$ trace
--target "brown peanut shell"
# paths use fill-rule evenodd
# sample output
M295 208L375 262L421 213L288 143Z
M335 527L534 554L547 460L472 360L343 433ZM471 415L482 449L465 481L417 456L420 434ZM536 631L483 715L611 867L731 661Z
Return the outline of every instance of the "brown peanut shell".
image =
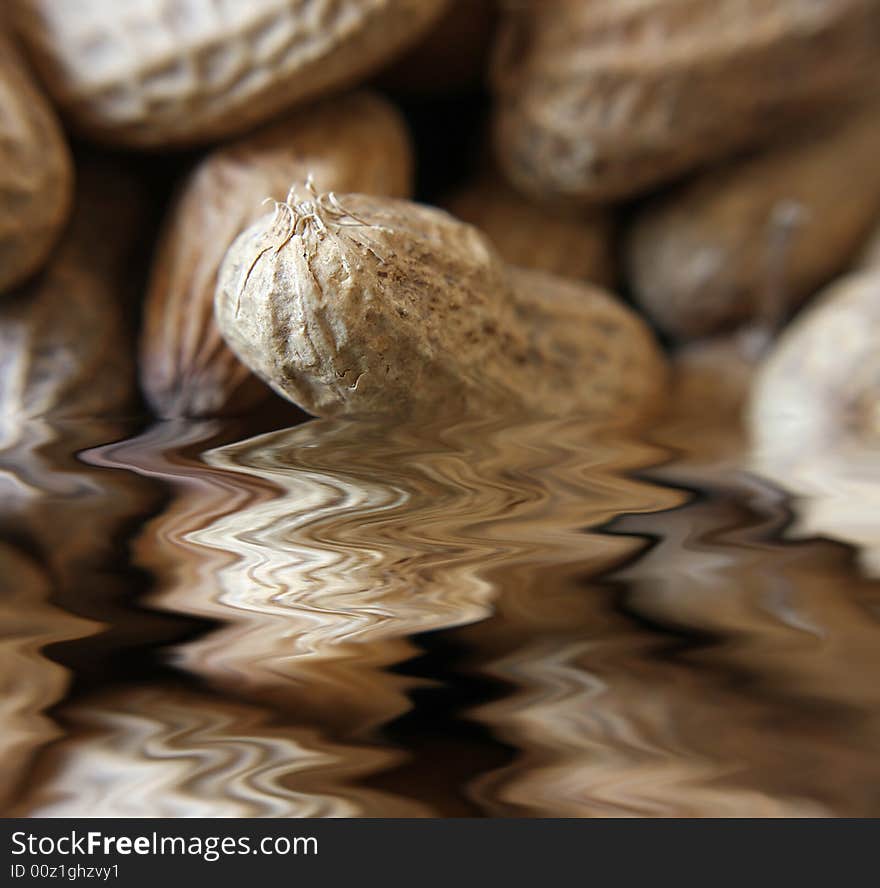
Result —
M816 301L785 330L756 375L748 413L755 447L767 463L790 471L797 459L822 458L832 451L854 453L865 450L874 465L880 437L880 271L872 269L839 280L821 294Z
M401 118L391 105L374 93L360 92L315 104L207 156L190 175L167 221L154 263L146 303L140 347L141 384L153 408L162 416L203 416L244 412L271 397L271 391L244 366L226 345L214 321L214 295L221 259L237 234L265 213L264 198L284 199L290 186L311 176L322 189L409 196L413 165L408 134Z
M683 339L710 335L744 322L765 320L772 325L847 266L861 247L880 211L880 107L874 107L847 118L706 173L648 205L638 214L626 239L626 267L637 302L666 332Z
M629 197L753 143L799 119L811 120L817 112L839 106L858 94L877 87L880 49L880 2L876 0L601 0L517 0L507 5L495 54L493 79L497 110L495 128L497 150L505 172L516 185L540 197L558 196L589 203Z
M0 33L0 294L18 285L43 266L69 214L73 179L72 163L67 145L54 112L33 80L22 59L6 36Z
M662 362L640 322L621 306L579 284L533 273L509 271L480 231L441 211L403 201L349 194L331 200L319 195L283 206L248 229L234 242L224 261L217 290L216 310L219 327L240 358L279 392L314 415L418 413L520 407L551 413L582 411L611 417L638 412L633 393L655 388L663 375ZM649 380L640 376L650 366Z
M202 143L246 131L288 108L357 82L423 33L445 7L446 0L251 0L223 4L212 0L81 0L74 4L52 0L14 0L19 29L53 98L80 131L99 141L144 148Z
M0 422L11 435L22 421L39 418L63 419L108 417L131 408L135 388L131 344L125 321L125 291L131 284L126 262L137 237L140 196L133 179L105 164L80 166L79 183L72 220L47 267L35 279L0 302Z
M498 178L487 176L472 183L454 194L445 204L445 208L458 218L482 230L507 262L524 267L601 284L611 283L612 276L610 217L601 212L572 212L570 208L541 204L523 196Z

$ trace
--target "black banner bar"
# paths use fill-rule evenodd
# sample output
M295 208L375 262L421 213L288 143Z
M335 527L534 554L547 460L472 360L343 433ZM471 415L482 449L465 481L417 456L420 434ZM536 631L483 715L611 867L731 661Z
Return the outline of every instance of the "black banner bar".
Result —
M452 886L550 886L570 882L605 885L688 884L764 884L773 871L784 877L782 883L858 883L873 876L880 831L879 821L827 820L778 821L736 820L466 820L3 820L3 885L107 884L156 888L158 879L175 886L188 879L263 886L267 879L282 879L284 884L408 886L443 883Z

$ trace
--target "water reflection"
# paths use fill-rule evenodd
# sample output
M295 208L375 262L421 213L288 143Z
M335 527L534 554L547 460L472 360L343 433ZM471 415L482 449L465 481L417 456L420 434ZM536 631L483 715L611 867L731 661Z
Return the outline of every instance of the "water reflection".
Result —
M134 691L129 688L111 690L67 708L63 716L71 731L69 738L53 747L41 761L37 779L15 813L47 817L274 817L427 816L429 809L348 784L361 774L381 766L382 754L336 747L318 739L311 730L272 725L266 712L251 706L217 699L191 691L159 684Z
M152 601L163 608L214 618L225 625L175 651L175 663L249 699L263 699L301 718L314 718L349 734L368 731L406 711L413 682L387 668L415 655L411 636L480 620L490 614L499 587L523 572L571 562L581 571L602 571L633 551L626 541L586 532L585 528L604 522L622 507L652 510L676 497L646 484L625 479L622 472L657 460L657 450L597 435L595 428L583 422L467 422L450 429L325 420L208 451L201 466L179 464L174 482L187 493L149 525L137 546L140 561L164 578ZM174 470L158 436L127 450L126 458L171 475ZM196 437L206 430L190 427Z
M749 373L727 374L724 348L691 359L672 417L642 440L580 419L501 418L391 427L353 420L320 420L254 437L234 422L24 429L0 456L4 636L0 645L8 686L2 717L9 766L1 790L4 810L32 815L437 816L471 813L505 816L753 816L876 815L880 810L877 582L862 573L851 549L823 539L789 540L792 506L780 489L752 473L736 414Z
M793 453L794 447L779 445L775 448L765 442L753 447L750 466L756 473L790 493L796 518L787 534L793 538L808 538L821 535L857 546L862 569L871 576L880 577L880 440L863 442L850 441Z
M0 651L3 685L0 802L9 804L16 788L27 784L26 767L45 743L62 733L48 711L68 694L74 678L70 662L76 660L75 647L87 651L88 671L99 668L109 652L127 644L121 638L155 637L150 619L137 621L124 609L120 616L119 598L132 579L121 566L118 548L127 526L150 507L152 497L129 476L85 467L74 455L78 451L130 433L130 426L109 421L53 423L33 419L6 423L0 457ZM71 654L68 663L58 662L61 652Z
M99 628L96 624L68 613L50 603L51 579L34 558L6 543L0 543L0 688L0 804L5 806L15 795L33 758L41 747L61 733L54 721L48 717L47 710L64 697L70 682L69 671L48 658L42 651L48 645L93 634Z
M518 606L519 630L508 611L495 631L494 646L501 654L482 666L517 686L518 692L473 712L520 752L514 764L476 782L472 790L493 813L583 816L870 816L877 812L880 767L875 754L880 735L876 678L879 658L874 584L858 578L845 552L827 543L789 547L759 539L765 516L753 520L742 501L698 501L673 512L628 518L614 524L616 530L654 538L656 530L670 531L641 559L614 574L614 582L591 589L594 615L571 607L567 623L549 634L546 619L528 619L529 607ZM485 626L473 628L469 642L477 648ZM536 594L531 611L540 613L540 600Z

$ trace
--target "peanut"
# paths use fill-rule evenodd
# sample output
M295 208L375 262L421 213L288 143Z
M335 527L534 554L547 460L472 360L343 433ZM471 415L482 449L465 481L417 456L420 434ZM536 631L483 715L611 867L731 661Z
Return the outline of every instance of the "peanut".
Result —
M222 4L211 0L127 0L80 0L76 5L48 0L14 0L19 27L50 93L80 131L96 139L112 143L145 148L200 143L240 133L263 122L284 109L358 81L420 35L443 9L447 0L254 0Z
M482 230L489 238L502 257L508 262L566 277L579 278L596 283L610 283L612 276L610 219L601 212L572 213L570 209L540 204L522 196L498 177L487 176L473 182L452 196L444 205L452 214Z
M0 294L22 283L43 265L56 241L69 213L73 178L71 158L58 122L51 108L35 84L8 38L0 34Z
M665 361L650 331L640 318L603 290L585 283L562 278L543 272L510 267L509 272L516 319L525 331L528 344L528 360L511 379L519 395L528 405L551 414L584 413L598 418L628 421L639 420L662 409L667 388L667 370Z
M880 51L879 0L611 0L517 0L508 5L495 57L496 143L504 170L515 184L539 197L560 196L591 203L634 195L756 141L796 119L812 120L818 110L838 107L849 98L877 86L876 60Z
M787 470L793 470L795 459L820 456L832 448L866 448L873 453L880 439L880 272L874 269L838 281L817 298L817 302L787 328L757 374L749 414L757 450Z
M682 339L707 335L747 321L764 320L772 325L848 265L868 234L880 210L880 107L874 107L793 140L781 143L704 175L651 203L638 214L626 241L627 268L635 297L646 312L667 332Z
M410 193L412 172L411 150L405 126L394 108L374 93L361 92L319 103L208 155L190 175L168 220L155 260L146 302L140 349L141 383L150 403L161 416L198 416L242 412L271 397L271 391L244 366L226 345L215 324L213 306L218 270L224 254L238 233L265 213L264 198L285 196L290 182L311 176L323 188L402 196Z
M656 404L663 385L663 363L642 324L623 307L586 286L532 272L508 271L483 234L441 211L403 201L356 195L320 194L293 190L290 200L242 233L227 253L218 282L216 309L219 328L239 357L279 392L315 415L400 413L523 406L552 414L578 410L606 417L637 416Z
M43 273L0 303L0 435L13 433L20 421L41 417L61 419L107 416L130 408L134 392L133 362L125 324L122 292L129 284L126 260L135 238L139 195L132 180L104 164L97 166L82 165L72 223Z

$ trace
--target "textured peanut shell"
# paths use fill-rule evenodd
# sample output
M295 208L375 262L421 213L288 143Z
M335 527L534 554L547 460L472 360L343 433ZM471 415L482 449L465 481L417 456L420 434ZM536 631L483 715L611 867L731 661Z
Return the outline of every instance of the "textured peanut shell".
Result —
M0 33L0 294L21 283L44 263L69 214L73 176L71 158L59 124L52 109L33 81L22 60L7 38Z
M45 0L14 0L20 30L51 94L79 130L98 140L138 147L157 147L203 142L243 132L281 111L325 93L353 84L421 35L445 6L446 0L256 0L229 3L212 0L81 0L74 4Z
M610 282L612 275L610 219L602 212L574 213L570 209L545 205L526 198L496 177L486 177L470 184L451 197L444 206L456 217L483 230L505 261L524 267L602 284Z
M238 233L265 213L264 198L284 199L292 183L303 183L310 174L322 189L406 196L410 194L413 164L408 134L401 118L392 106L376 94L361 92L317 103L209 155L193 171L167 221L155 260L145 306L144 323L140 346L141 384L153 408L162 416L204 416L244 412L271 397L271 391L243 365L225 343L214 321L214 295L219 267L226 251Z
M639 317L605 291L586 283L562 278L545 272L511 267L509 272L516 315L519 323L526 331L529 344L528 361L512 378L526 403L552 414L585 413L604 419L639 421L661 412L665 406L668 384L668 370L665 359L649 329Z
M877 86L880 47L880 3L876 0L597 0L526 0L508 5L496 49L493 78L497 109L495 127L497 149L504 169L515 184L540 196L562 196L590 203L632 196L707 162L721 158L798 119L812 119L817 112L838 106L854 95Z
M239 236L225 258L217 289L216 312L221 331L244 362L282 394L314 415L409 413L525 407L551 413L579 410L605 415L634 412L629 392L657 386L663 365L638 319L587 287L546 276L509 271L482 233L441 211L398 200L343 194L337 204L346 214L322 213L318 222L305 216L312 207L300 206L260 221ZM651 366L650 380L640 379L646 364Z
M788 469L797 458L818 456L831 450L868 451L875 462L880 440L880 272L875 269L845 278L827 289L808 310L798 317L783 333L771 354L762 364L756 376L749 409L749 422L756 449L767 462Z
M626 239L626 268L637 301L664 330L680 338L701 337L749 320L778 319L851 263L880 212L880 106L818 132L789 141L707 173L646 206L638 215Z
M138 229L139 195L134 182L123 174L102 164L81 166L73 218L47 267L35 279L0 302L0 422L8 431L22 421L42 417L55 419L92 418L116 414L130 407L134 391L132 348L124 318L124 292L129 283L126 262Z

